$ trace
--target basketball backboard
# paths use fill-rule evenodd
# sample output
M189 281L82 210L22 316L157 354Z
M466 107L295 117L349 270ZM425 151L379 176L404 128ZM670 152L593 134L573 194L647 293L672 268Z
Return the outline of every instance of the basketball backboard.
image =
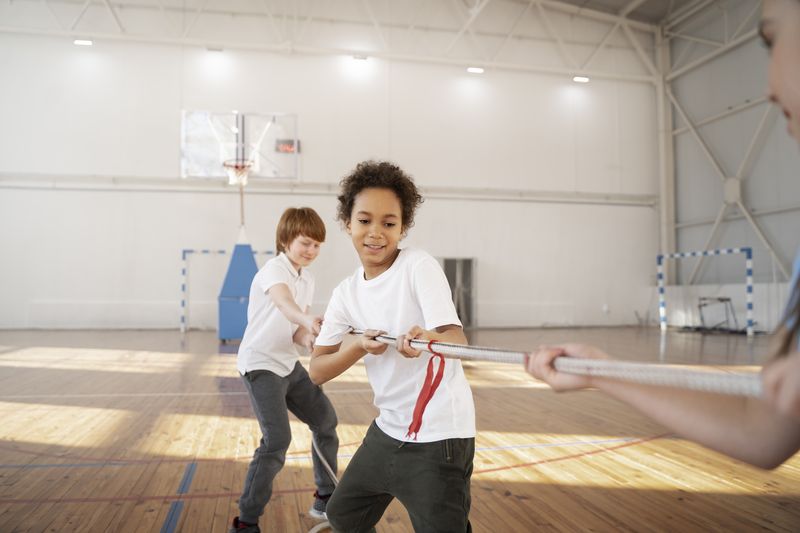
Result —
M182 114L181 141L181 177L187 178L228 179L222 163L233 160L251 162L250 179L268 178L273 179L297 179L300 145L297 135L297 118L295 114L277 113L259 113L192 111L185 110Z

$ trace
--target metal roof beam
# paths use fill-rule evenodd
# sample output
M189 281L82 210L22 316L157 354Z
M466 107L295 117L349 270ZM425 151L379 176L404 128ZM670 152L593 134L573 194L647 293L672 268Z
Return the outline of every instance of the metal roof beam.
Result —
M740 112L751 108L768 101L766 97L762 97L755 100L747 102L738 106L730 108L723 112L706 118L694 123L695 127L700 127L717 121ZM673 135L677 136L691 130L687 127L681 127L673 130Z
M647 32L655 33L659 28L659 26L629 19L616 14L611 14L584 8L570 4L554 0L538 0L541 5L545 7L573 15L610 23L623 22L627 22L632 29L636 29Z
M796 204L775 208L754 210L756 209L751 209L751 213L753 216L760 217L771 215L780 214L788 212L800 211L800 204ZM676 228L681 229L685 228L710 225L714 222L714 219L706 218L686 221L677 223ZM742 214L736 214L732 213L724 217L723 222L727 222L735 220L740 220L746 217Z
M684 9L677 12L664 23L663 27L668 30L680 24L712 4L716 2L716 0L698 0L694 3L689 5Z
M697 129L694 124L676 98L671 90L668 87L666 93L672 103L675 109L681 117L690 130L703 151L716 171L721 181L724 182L728 175L723 168Z
M369 4L369 0L362 0L362 4L367 12L369 19L375 29L376 33L378 36L384 50L389 50L389 46L386 38L383 32L381 25L373 13L371 8Z
M165 21L167 27L169 31L173 31L175 27L173 23L170 20L166 9L164 5L162 0L156 0L157 4L162 15Z
M284 44L217 41L199 38L141 36L130 34L116 34L93 32L80 32L83 37L101 40L139 42L179 46L215 47L233 49L261 51L277 53L284 53L288 50ZM492 69L567 76L580 74L595 78L638 83L656 84L656 78L652 76L620 73L604 71L576 71L572 68L497 62L485 62L484 67ZM466 67L474 65L474 59L457 59L442 57L420 56L409 54L399 54L379 51L370 52L370 56L391 60L430 64L461 66ZM64 30L41 29L0 26L0 33L52 36L57 37L73 37L75 32ZM333 47L319 47L298 45L292 48L292 52L313 55L352 55L364 51Z
M513 36L519 23L529 11L535 0L529 0L529 2L525 4L525 6L515 20L509 32L503 42L497 50L492 58L492 61L496 60L507 44Z
M702 44L714 47L718 47L723 46L725 42L702 38L694 36L676 32L666 31L665 36L669 38L675 38L693 42Z
M416 22L418 18L423 11L423 7L427 7L429 4L428 0L420 0L416 5L416 9L414 10L409 24L405 31L410 32L414 30L416 26Z
M266 1L267 0L261 0L261 7L263 12L269 20L272 26L273 30L278 37L278 41L283 42L285 41L285 37L283 32L281 28L277 23Z
M92 0L86 0L70 27L70 30L74 30L84 15L88 8L92 2Z
M760 2L756 2L755 4L749 13L743 20L731 36L730 40L733 40L740 36L741 32L744 30L754 17L761 11L761 7Z
M629 4L621 10L619 12L619 16L622 17L627 18L630 13L631 13L640 6L647 0L632 0Z
M624 33L625 33L645 67L650 73L654 77L658 76L658 71L652 59L647 55L637 37L633 33L627 23L621 23Z
M277 19L284 15L274 13L270 10L266 0L256 4L256 10L236 10L215 8L216 3L207 3L199 9L193 10L185 10L165 4L160 0L156 0L152 3L142 4L127 2L123 0L114 0L114 8L121 10L129 10L158 11L163 15L170 13L176 13L180 15L188 14L194 11L201 11L202 15L248 17L268 17L281 41L287 39L277 26ZM628 20L615 15L584 9L579 9L574 6L550 0L529 0L540 3L551 10L571 14L577 17L613 23ZM369 25L371 21L342 18L323 17L318 14L314 18L314 22L336 24ZM411 22L410 29L447 33L453 33L454 29L427 25L423 25L416 22ZM507 37L507 32L478 31L473 33L476 38L503 39ZM631 28L647 32L656 32L656 26L629 20L628 23ZM384 22L380 25L385 29L409 29L409 24L391 23ZM593 46L597 43L573 39L564 40L568 44L575 44L583 46ZM537 41L536 36L515 33L516 38ZM422 6L430 5L430 0L422 0ZM62 0L62 4L76 4L76 2L66 2ZM56 2L50 0L51 5ZM473 27L468 30L473 32Z
M300 41L302 40L310 24L314 19L315 0L309 0L309 4L308 11L307 15L299 32L295 40Z
M555 40L559 50L566 64L571 67L577 67L577 64L568 51L561 37L560 32L557 31L550 20L542 5L542 1L537 1L536 6L540 16L548 32Z
M694 62L674 71L667 76L666 80L670 82L683 75L732 50L744 44L757 37L758 33L755 29L731 41L725 45L699 59Z
M59 29L63 29L63 26L61 22L50 5L48 1L49 0L41 0L41 1L49 12L59 28Z
M125 33L125 30L116 12L113 8L109 0L103 0L103 1L112 17L114 20L119 32L121 33Z
M183 36L187 37L193 28L202 12L204 11L209 1L210 0L204 0L202 4L198 7L192 20L188 26L184 29Z
M492 0L483 0L473 8L469 10L470 16L457 33L445 50L444 55L448 55L461 37L464 32L468 30L486 6Z

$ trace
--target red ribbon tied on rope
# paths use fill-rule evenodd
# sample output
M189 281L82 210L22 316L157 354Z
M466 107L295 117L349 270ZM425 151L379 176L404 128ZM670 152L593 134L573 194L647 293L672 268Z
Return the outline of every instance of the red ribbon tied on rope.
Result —
M445 360L442 354L434 350L432 346L435 340L430 340L428 344L428 350L432 355L428 362L425 380L422 388L418 396L414 410L412 421L405 436L417 440L417 436L422 424L422 417L428 404L442 380L445 366ZM438 357L439 363L435 378L433 376L433 360Z

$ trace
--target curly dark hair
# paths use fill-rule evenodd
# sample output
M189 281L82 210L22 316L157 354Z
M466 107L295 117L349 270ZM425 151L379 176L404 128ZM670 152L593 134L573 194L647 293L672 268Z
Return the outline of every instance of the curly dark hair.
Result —
M415 211L423 199L412 178L396 165L390 162L369 160L359 163L355 169L340 182L341 193L337 198L339 202L337 212L337 219L346 224L350 221L355 198L362 190L370 188L382 188L391 190L396 194L400 202L402 210L402 221L401 225L403 233L413 226Z

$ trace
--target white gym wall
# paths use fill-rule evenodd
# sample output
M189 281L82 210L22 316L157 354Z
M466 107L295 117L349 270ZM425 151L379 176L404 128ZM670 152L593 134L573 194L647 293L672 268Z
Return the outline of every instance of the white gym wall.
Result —
M361 61L308 47L291 54L242 44L211 52L199 41L110 37L115 24L99 4L90 6L80 24L108 25L90 48L75 47L68 36L39 30L0 33L0 116L0 211L2 260L0 264L0 328L178 327L181 248L231 249L237 234L238 196L222 184L178 180L181 109L297 112L302 145L301 176L296 185L255 183L246 191L248 234L255 250L273 249L274 225L285 206L310 205L328 222L329 238L316 265L318 309L322 310L334 285L357 266L353 248L335 222L335 183L359 161L369 158L393 160L409 171L428 194L407 242L443 257L475 257L476 323L481 326L606 325L637 323L636 315L655 317L654 270L659 244L659 144L657 90L636 50L620 29L591 60L592 70L615 73L579 86L559 65L560 48L552 40L512 38L502 45L502 61L479 77L467 74L464 65L381 57ZM227 258L192 257L190 327L214 327L216 300ZM562 33L568 54L585 60L615 22L557 10L549 12L549 23ZM376 38L369 26L354 28L313 20L306 32L312 39L338 41L343 49ZM765 153L775 152L776 177L788 187L796 159L783 135L767 138ZM195 29L208 35L257 32L248 21L202 15ZM43 7L36 1L1 6L0 18L17 23ZM546 33L532 12L521 16L516 35ZM124 21L128 34L151 23L153 18L128 9ZM654 31L630 30L646 55L654 58ZM524 59L553 64L552 72L513 67ZM414 47L419 34L393 35L393 47ZM681 141L676 139L676 179L686 174ZM492 27L505 14L486 10L479 23ZM677 218L685 220L684 190L678 182ZM518 11L521 3L497 1L489 7ZM466 57L466 36L453 48L455 57ZM740 75L741 64L731 62L729 76ZM745 78L763 79L756 64ZM696 243L678 233L680 248ZM708 205L718 206L718 196L710 195ZM703 107L691 108L695 116L704 116Z
M292 57L235 50L222 52L125 43L99 43L86 50L63 39L2 35L4 126L0 146L3 177L2 212L4 250L2 324L6 327L173 327L177 324L181 248L231 248L237 234L237 196L223 192L194 192L201 183L178 183L180 109L278 110L298 113L303 152L301 181L335 183L361 159L392 159L410 172L422 187L509 189L654 195L657 187L653 87L647 84L598 80L584 87L567 78L509 72L490 72L475 78L460 68L335 57ZM478 197L472 201L429 198L407 242L439 255L477 258L476 300L478 325L523 326L547 324L607 324L636 322L633 310L645 311L656 249L657 216L654 207L491 201ZM248 234L256 250L273 248L274 225L284 207L307 204L321 211L332 235L314 269L319 279L317 297L322 308L335 283L356 266L353 250L334 223L335 197L254 194L255 185L247 195ZM212 310L221 279L208 279L207 307ZM197 325L212 326L207 314Z

